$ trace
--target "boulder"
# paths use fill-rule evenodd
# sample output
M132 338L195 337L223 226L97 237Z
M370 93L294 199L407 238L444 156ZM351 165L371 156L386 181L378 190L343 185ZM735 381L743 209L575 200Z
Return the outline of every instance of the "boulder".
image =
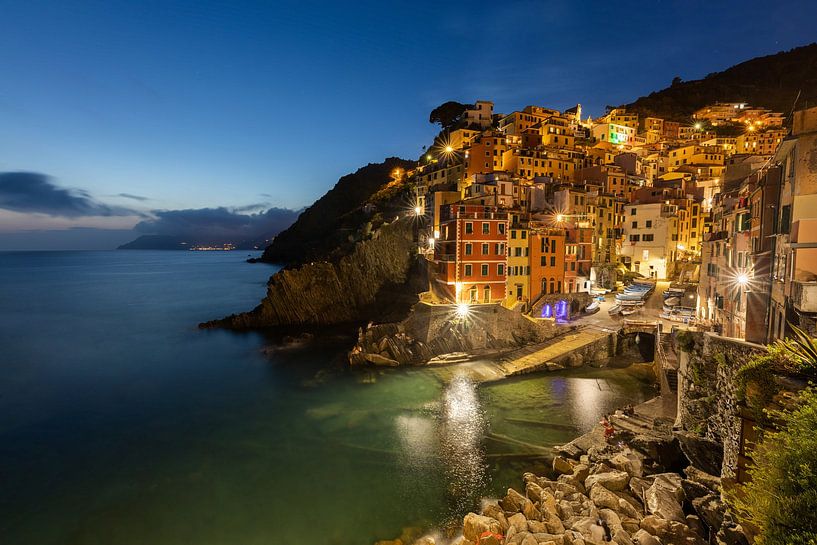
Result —
M525 488L526 496L531 500L535 502L540 501L543 493L544 493L544 489L535 482L533 481L528 481Z
M633 495L637 498L644 498L644 493L652 484L652 479L648 479L636 477L632 477L629 482L629 488Z
M638 452L627 449L626 450L618 453L611 457L609 461L611 466L619 470L627 472L631 476L641 477L643 474L643 464L644 456Z
M680 482L684 492L685 498L690 501L713 493L710 489L703 485L694 481L688 479L684 479Z
M523 507L523 513L525 517L530 520L542 521L542 514L538 509L532 502L528 500Z
M617 491L626 490L630 477L627 472L618 470L612 470L610 471L592 474L587 477L584 484L586 489L592 489L596 483L600 484L610 491Z
M547 514L554 516L558 516L558 512L557 501L555 497L548 491L543 491L543 492L540 498L540 511Z
M610 529L613 534L614 534L618 531L624 530L621 521L621 520L617 513L612 510L608 509L600 509L599 514L600 518L605 522Z
M482 510L482 515L487 516L496 520L499 522L503 532L507 531L509 525L506 517L503 511L497 504L493 503L489 503L484 506Z
M571 486L582 494L586 491L584 484L584 481L575 474L569 475L565 474L561 475L557 478L558 483L565 484Z
M714 492L719 492L721 489L721 481L720 477L704 472L694 467L690 466L683 470L689 480L704 486Z
M685 497L682 485L682 479L678 473L662 473L660 474L653 475L653 484L665 489L671 493L679 503L684 501Z
M363 357L366 361L377 366L381 366L396 367L400 365L398 361L376 353L366 353Z
M723 462L723 445L690 432L686 431L679 431L674 433L680 445L681 450L687 458L692 466L705 472L714 475L720 475Z
M573 474L574 462L563 456L558 455L554 457L552 467L554 472L558 474Z
M630 536L626 531L622 530L617 532L614 532L613 537L613 543L620 545L635 545Z
M712 533L717 533L721 528L724 522L725 508L718 495L714 494L709 495L693 499L691 503L695 511L700 518L712 531Z
M590 472L589 469L589 465L585 463L580 463L573 466L573 474L579 481L583 482L588 476Z
M468 540L472 542L477 542L480 535L486 532L501 534L501 529L498 521L486 516L478 515L474 513L468 513L463 520L463 536Z
M498 502L504 511L512 513L517 513L522 511L527 503L531 503L529 500L513 489L509 488L505 497Z
M725 523L717 535L717 541L719 544L730 545L749 545L749 541L743 529L740 525L726 525Z
M553 534L562 534L565 530L564 526L561 520L555 514L551 514L544 522L547 532Z
M633 534L634 542L638 545L661 545L661 542L654 536L642 529L640 529Z
M517 533L522 532L527 530L527 520L524 515L520 513L516 513L507 519L508 520L509 528L514 528Z
M686 515L685 520L686 525L692 530L700 536L706 538L708 533L701 520L698 516L694 515Z
M662 486L657 480L651 487L646 490L645 495L646 504L645 505L647 511L652 514L669 521L685 522L685 516L681 504L671 490Z
M544 522L532 520L528 520L527 523L528 531L532 533L547 533L547 528Z
M631 536L640 530L639 519L624 517L626 518L622 518L622 526Z
M590 490L589 496L592 501L597 507L602 508L617 509L619 506L619 497L609 490L600 484L596 483Z

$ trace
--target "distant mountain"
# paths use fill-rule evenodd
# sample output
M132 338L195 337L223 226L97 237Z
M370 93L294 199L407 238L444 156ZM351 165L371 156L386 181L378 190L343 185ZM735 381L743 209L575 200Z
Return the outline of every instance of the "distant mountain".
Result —
M710 74L701 80L687 81L677 80L669 87L640 98L624 107L637 112L641 116L652 116L681 121L689 120L695 110L716 102L745 102L788 114L791 110L796 97L801 92L797 105L798 109L817 104L817 42L787 51L752 59L722 71Z
M189 249L189 244L181 239L176 237L160 235L143 235L128 243L118 246L118 250L185 250Z
M373 163L359 169L354 173L342 176L333 188L300 214L295 223L277 235L270 246L265 251L261 260L267 262L293 264L325 259L334 254L341 255L353 245L348 236L359 229L367 217L361 206L368 200L390 180L391 173L397 168L406 169L413 168L414 162L392 157L381 163Z

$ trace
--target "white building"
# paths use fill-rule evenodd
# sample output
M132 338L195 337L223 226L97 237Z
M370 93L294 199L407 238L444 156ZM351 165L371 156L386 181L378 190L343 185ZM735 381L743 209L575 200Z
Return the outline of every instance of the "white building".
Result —
M678 250L678 225L677 206L663 203L652 203L648 204L633 204L625 206L624 227L624 241L622 247L622 262L632 270L646 277L658 279L667 279L673 272Z

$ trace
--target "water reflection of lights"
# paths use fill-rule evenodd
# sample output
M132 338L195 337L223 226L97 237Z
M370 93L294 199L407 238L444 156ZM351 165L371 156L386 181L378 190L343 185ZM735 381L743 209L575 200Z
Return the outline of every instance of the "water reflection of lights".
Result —
M485 428L485 418L477 393L477 386L465 377L458 376L448 385L443 396L441 435L442 454L451 505L450 515L454 517L471 508L487 481L487 467L481 443Z

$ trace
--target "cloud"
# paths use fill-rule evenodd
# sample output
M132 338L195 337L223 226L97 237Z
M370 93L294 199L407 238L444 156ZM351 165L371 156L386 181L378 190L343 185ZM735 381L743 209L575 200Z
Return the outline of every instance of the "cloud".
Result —
M97 216L123 216L142 215L136 211L121 207L110 206L95 200L86 190L72 190L59 187L52 182L51 178L43 174L34 172L1 172L0 177L0 209L24 213L36 213L71 218Z
M115 196L142 202L150 200L148 197L141 196L127 193L120 193L116 195Z
M219 208L212 208L176 210L161 210L153 211L155 218L138 222L134 228L140 234L161 235L180 237L192 243L203 242L236 242L270 237L285 229L295 221L300 211L280 208L271 208L261 213L249 214L240 213L240 209Z

